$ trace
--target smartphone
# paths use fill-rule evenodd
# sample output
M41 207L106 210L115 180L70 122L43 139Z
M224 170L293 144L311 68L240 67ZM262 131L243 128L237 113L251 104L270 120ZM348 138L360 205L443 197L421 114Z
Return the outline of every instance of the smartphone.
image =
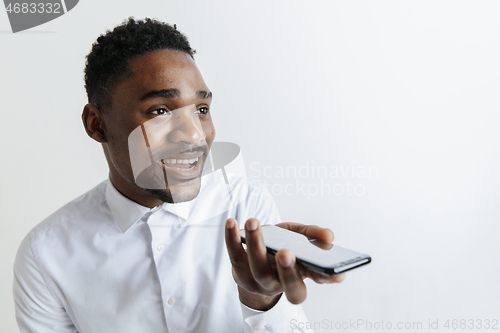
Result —
M371 262L371 256L357 252L338 246L317 240L310 240L304 235L272 225L261 226L265 243L268 253L274 254L281 249L285 248L291 250L295 254L297 263L311 270L330 276L338 274L367 264ZM245 244L245 230L240 230L241 240Z

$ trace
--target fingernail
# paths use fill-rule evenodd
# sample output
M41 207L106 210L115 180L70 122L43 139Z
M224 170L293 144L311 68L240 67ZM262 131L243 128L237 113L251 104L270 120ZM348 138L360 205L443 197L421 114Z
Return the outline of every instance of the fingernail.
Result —
M226 228L228 229L232 229L234 225L233 221L232 220L228 220L226 223Z
M247 230L251 231L256 230L258 226L257 221L253 220L249 220L246 224L246 226Z
M280 265L283 267L290 267L292 264L292 260L291 256L287 255L281 255L279 258Z

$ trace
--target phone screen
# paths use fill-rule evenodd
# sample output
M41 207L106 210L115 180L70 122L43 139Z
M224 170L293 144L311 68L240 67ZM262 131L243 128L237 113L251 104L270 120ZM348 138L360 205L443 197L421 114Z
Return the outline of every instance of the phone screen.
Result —
M311 269L325 274L332 275L340 273L371 262L370 256L338 246L316 240L311 241L304 235L278 227L269 225L263 225L262 230L265 244L269 252L274 254L281 249L285 248L291 250L295 254L298 263ZM241 235L243 241L245 239L244 230L241 230Z

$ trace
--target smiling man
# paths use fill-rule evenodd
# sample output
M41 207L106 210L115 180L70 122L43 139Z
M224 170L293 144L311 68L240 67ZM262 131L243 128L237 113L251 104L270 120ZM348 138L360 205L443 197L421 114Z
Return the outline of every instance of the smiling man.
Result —
M215 136L215 131L209 110L212 96L193 60L187 41L183 48L190 51L182 51L175 49L159 49L132 56L122 77L126 77L113 87L111 96L100 97L102 86L96 83L106 70L110 72L110 68L93 68L94 62L105 61L98 57L110 57L110 54L89 54L86 80L90 103L85 106L83 114L83 121L88 134L95 140L103 144L103 148L109 165L111 183L126 197L144 206L154 207L166 202L170 203L189 201L196 197L199 191L202 167ZM142 164L148 160L142 161L135 142L131 142L130 135L135 130L145 135L153 163L139 174L133 175L131 162ZM152 43L160 43L152 39Z
M343 275L330 278L299 268L291 251L281 249L274 258L267 255L260 224L276 224L280 219L272 200L263 187L257 183L236 179L237 187L245 183L244 198L224 212L213 212L226 193L225 177L215 172L202 177L202 172L215 136L210 110L212 96L193 59L193 52L185 36L170 25L149 19L138 21L130 19L97 39L87 59L85 79L89 103L84 107L82 118L87 135L102 145L109 168L109 179L63 207L34 228L23 241L16 256L14 287L17 321L22 332L208 332L299 331L297 323L307 322L299 304L306 298L305 276L319 282L341 282ZM329 242L333 241L332 231L318 227L285 223L280 226ZM238 222L246 221L247 250L241 244ZM193 216L204 217L201 221L194 222Z

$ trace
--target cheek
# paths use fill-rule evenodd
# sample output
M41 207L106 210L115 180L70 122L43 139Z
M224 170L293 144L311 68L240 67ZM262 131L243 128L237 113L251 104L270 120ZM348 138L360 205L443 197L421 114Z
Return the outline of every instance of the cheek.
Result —
M216 132L215 133L215 129L212 123L210 121L210 124L207 124L203 126L203 129L206 136L206 141L210 143L214 140Z
M127 173L131 172L131 167L129 154L128 139L128 134L122 131L110 131L107 140L108 151L115 167L117 169Z
M127 141L128 135L134 130L130 128L131 124L130 123L126 123L122 117L118 117L109 117L106 122L107 134L107 138L110 143L114 145Z
M108 145L116 152L121 154L128 151L128 135L125 133L121 131L112 131L109 133L108 140Z
M160 122L156 124L149 123L150 126L145 127L147 142L150 148L154 151L161 149L170 142L169 136L174 130L171 123L166 122Z
M131 171L131 165L130 161L128 145L121 140L115 140L112 144L108 145L109 152L111 156L116 169L118 170L125 171L128 173Z

